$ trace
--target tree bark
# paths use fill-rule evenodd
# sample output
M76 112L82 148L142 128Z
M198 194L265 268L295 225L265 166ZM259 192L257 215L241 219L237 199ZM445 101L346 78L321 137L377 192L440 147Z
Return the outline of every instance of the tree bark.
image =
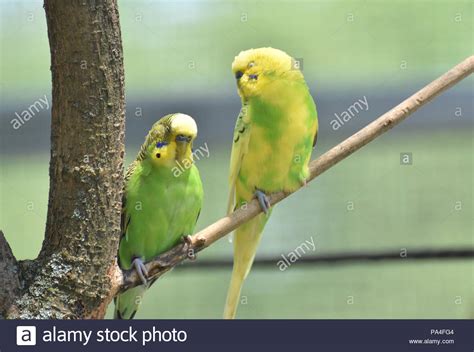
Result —
M9 310L8 318L102 318L111 299L111 280L116 270L115 261L120 233L121 199L123 183L124 129L124 78L122 46L118 12L116 0L76 0L72 1L56 0L44 0L51 53L51 65L53 93L51 141L50 186L46 233L40 254L35 261L24 266L23 277L28 277L23 294Z
M19 267L15 257L14 256L9 245L6 240L2 231L0 231L0 307L0 318L4 316L8 307L10 307L14 300L20 293Z

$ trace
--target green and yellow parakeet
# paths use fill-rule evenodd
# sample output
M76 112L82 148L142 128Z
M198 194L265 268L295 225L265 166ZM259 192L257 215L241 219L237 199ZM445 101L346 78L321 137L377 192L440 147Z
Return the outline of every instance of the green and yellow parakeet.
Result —
M232 276L225 306L224 318L230 319L235 317L237 307L243 283L251 268L264 226L271 212L266 194L281 191L293 191L304 185L309 174L308 164L318 131L318 124L316 107L303 76L297 66L297 62L283 51L271 48L259 48L241 52L235 59L232 65L242 103L242 108L236 122L230 166L230 191L228 212L249 202L256 196L264 212L238 228L234 235L234 262Z
M145 141L136 159L129 167L126 173L122 217L122 236L119 247L118 260L122 269L135 268L144 284L128 290L118 295L115 300L115 317L121 319L132 319L137 311L143 295L148 286L146 282L147 271L143 263L174 247L185 236L192 234L201 209L203 194L202 184L198 170L193 163L192 144L197 135L197 126L192 117L184 114L176 113L164 117L154 124Z

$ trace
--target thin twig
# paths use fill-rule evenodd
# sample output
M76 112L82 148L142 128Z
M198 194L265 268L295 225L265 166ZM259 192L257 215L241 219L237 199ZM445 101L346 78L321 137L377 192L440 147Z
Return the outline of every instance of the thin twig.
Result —
M411 114L441 93L471 74L474 69L474 56L471 56L456 66L374 121L309 164L310 174L307 181L309 182L337 163L404 120ZM186 259L189 253L193 255L226 235L260 213L261 209L257 201L253 200L245 206L236 210L231 214L224 217L192 236L189 245L181 244L146 264L148 270L152 278L157 278L179 263ZM140 284L140 280L135 271L124 271L122 282L118 283L118 289L125 289ZM292 194L285 192L278 192L270 195L269 199L272 206Z

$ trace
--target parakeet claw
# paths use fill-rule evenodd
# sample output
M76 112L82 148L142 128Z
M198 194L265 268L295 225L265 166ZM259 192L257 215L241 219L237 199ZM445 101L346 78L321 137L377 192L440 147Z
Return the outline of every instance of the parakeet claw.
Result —
M148 272L144 263L140 258L134 258L132 262L132 266L134 267L137 272L137 273L144 285L147 285L147 280Z
M186 235L182 237L186 250L188 259L190 260L194 260L196 259L196 255L194 250L192 247L193 242L191 237L190 235Z
M271 206L269 201L268 198L265 193L257 189L255 192L255 195L258 200L261 207L264 213L267 214Z

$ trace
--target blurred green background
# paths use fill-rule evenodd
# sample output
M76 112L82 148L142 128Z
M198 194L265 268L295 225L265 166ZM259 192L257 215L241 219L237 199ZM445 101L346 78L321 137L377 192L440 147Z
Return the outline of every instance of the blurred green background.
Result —
M303 71L318 106L320 130L315 158L468 56L473 52L473 2L466 1L119 1L125 60L127 107L127 162L133 160L144 137L153 122L166 113L179 111L195 116L200 129L196 147L208 143L211 157L197 161L207 193L198 228L202 228L224 215L227 189L227 173L233 126L240 104L229 65L239 51L253 47L273 46L303 60ZM306 240L314 239L316 251L307 256L333 252L382 249L400 251L428 247L473 247L473 78L468 78L416 113L408 120L325 173L307 187L277 206L267 227L257 257L277 257L291 251ZM253 270L243 290L244 300L237 315L241 318L474 318L473 261L401 261L370 264L300 266L296 263L282 273L277 267ZM13 129L10 120L45 94L50 101L49 50L42 1L0 1L1 36L0 76L0 186L1 204L0 224L18 259L33 258L39 250L44 233L49 182L48 178L50 111L43 109L18 130ZM219 318L222 313L231 268L190 270L178 268L158 281L146 296L136 318ZM369 109L358 114L335 132L329 122L363 96L368 100ZM226 238L198 255L206 259L231 257L232 246ZM412 165L400 165L400 153L412 153Z

